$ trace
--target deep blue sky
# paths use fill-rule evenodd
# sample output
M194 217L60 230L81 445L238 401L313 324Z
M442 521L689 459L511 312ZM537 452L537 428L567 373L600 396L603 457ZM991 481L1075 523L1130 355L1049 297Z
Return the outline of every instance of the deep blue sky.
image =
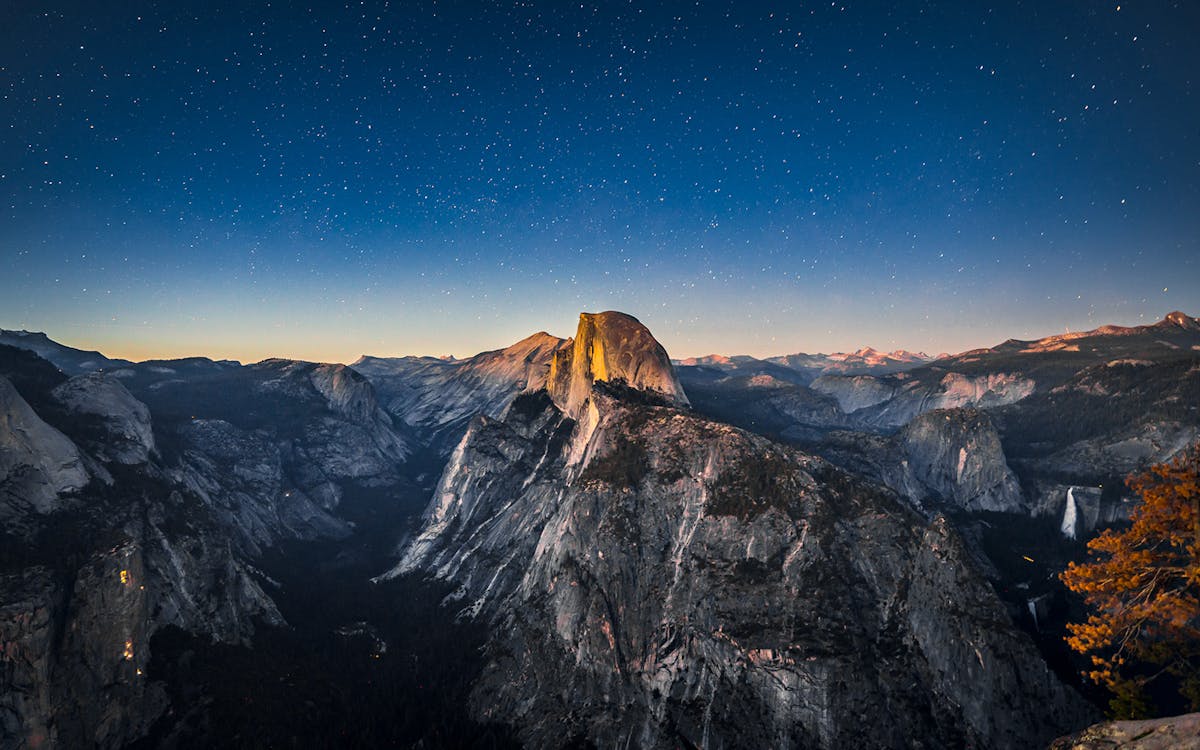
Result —
M62 341L131 357L193 353L253 360L270 355L346 361L362 353L469 353L501 346L540 328L569 336L579 310L622 309L644 320L674 355L824 351L861 347L953 350L1103 324L1148 322L1175 308L1200 313L1200 7L1199 3L749 3L373 2L247 5L205 2L7 3L0 18L0 327L39 329Z

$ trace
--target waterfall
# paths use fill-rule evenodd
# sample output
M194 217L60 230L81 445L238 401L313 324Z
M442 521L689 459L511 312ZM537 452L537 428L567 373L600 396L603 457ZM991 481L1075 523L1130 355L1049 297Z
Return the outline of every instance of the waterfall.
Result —
M1067 492L1066 503L1062 522L1060 530L1064 537L1071 539L1077 539L1077 529L1076 529L1078 510L1074 496L1074 487L1070 487Z

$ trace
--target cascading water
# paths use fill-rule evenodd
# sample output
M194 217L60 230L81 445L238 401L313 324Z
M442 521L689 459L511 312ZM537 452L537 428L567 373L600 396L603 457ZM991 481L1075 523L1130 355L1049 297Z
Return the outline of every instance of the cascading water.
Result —
M1060 529L1063 536L1070 539L1077 539L1077 531L1076 527L1078 512L1077 505L1074 496L1074 487L1070 487L1067 492L1066 504Z

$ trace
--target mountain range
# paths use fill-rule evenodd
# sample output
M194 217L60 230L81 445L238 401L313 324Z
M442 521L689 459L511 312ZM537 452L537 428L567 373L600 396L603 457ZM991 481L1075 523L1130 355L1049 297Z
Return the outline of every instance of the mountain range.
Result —
M349 366L273 359L249 365L198 358L133 363L60 345L41 333L0 333L0 747L352 745L744 747L1037 747L1095 720L1095 699L1062 644L1063 622L1079 609L1054 577L1098 529L1123 521L1132 505L1121 478L1200 440L1200 321L1177 312L1150 326L1100 329L934 357L906 352L672 359L643 324L626 314L584 313L571 340L537 333L509 347L464 359L363 357Z
M931 356L924 353L901 350L882 352L868 346L850 353L814 354L799 353L759 359L745 355L728 356L715 354L672 361L676 366L699 366L731 371L765 368L772 364L814 377L826 374L881 374L904 371L949 356L945 354Z

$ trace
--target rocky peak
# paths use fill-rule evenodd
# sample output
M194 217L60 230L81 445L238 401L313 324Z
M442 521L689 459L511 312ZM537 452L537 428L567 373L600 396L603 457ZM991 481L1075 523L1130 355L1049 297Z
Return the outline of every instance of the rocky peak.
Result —
M569 345L569 341L556 337L544 332L538 332L504 349L482 353L464 362L464 370L485 381L522 383L522 389L537 390L545 387L547 367L555 352Z
M147 406L132 395L117 378L102 372L94 372L74 377L54 389L53 396L72 413L98 417L103 425L103 440L97 440L92 452L102 460L131 465L146 462L156 450L150 412Z
M581 313L577 333L570 345L555 352L550 365L547 387L553 400L569 415L577 416L583 403L590 397L594 381L621 382L632 388L654 393L677 405L690 405L664 349L645 326L634 317L615 311L599 313Z
M678 361L678 364L685 366L696 366L713 365L724 366L733 365L736 360L732 357L713 353L708 355L697 357L690 357Z
M1162 327L1174 326L1190 330L1195 330L1200 331L1200 319L1193 318L1180 311L1173 311L1165 316L1159 324Z
M376 414L379 409L374 389L366 378L352 368L339 364L321 364L311 371L309 378L313 386L326 400L331 410L354 421L366 423L376 418Z
M504 351L513 354L520 352L532 353L547 349L553 350L558 348L566 341L544 331L539 331L508 347Z

